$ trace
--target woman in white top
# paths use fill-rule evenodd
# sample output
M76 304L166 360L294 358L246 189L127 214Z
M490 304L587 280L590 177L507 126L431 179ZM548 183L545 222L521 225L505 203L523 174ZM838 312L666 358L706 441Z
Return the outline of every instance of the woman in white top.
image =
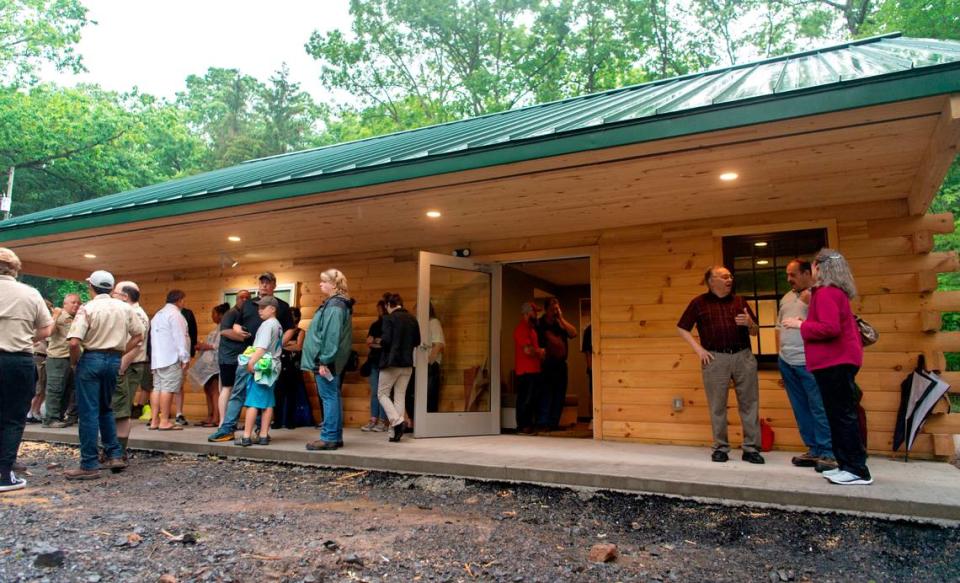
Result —
M227 302L213 307L211 314L211 319L215 325L204 341L198 342L196 347L199 355L188 374L191 380L198 386L202 386L205 394L208 416L201 424L202 427L219 427L220 422L218 402L219 394L219 366L217 356L220 339L219 325L225 313L231 308Z

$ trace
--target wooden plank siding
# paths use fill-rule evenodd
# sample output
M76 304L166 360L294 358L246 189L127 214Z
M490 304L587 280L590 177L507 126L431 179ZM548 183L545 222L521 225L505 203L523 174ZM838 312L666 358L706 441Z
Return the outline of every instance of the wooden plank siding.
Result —
M759 232L772 225L802 221L833 221L839 249L848 256L861 292L854 307L882 332L878 344L866 350L864 366L857 380L864 390L869 429L869 450L878 453L889 452L899 397L899 384L922 351L934 363L943 363L943 351L960 351L960 334L937 332L941 311L960 311L960 292L934 292L936 273L958 269L956 255L930 252L929 235L953 230L953 218L947 215L909 216L905 199L863 205L821 206L786 213L760 212L730 217L557 234L547 236L461 242L480 256L595 244L600 251L592 276L599 312L594 343L597 387L594 406L597 438L695 445L710 444L709 417L696 357L676 333L676 322L689 300L704 289L700 283L705 268L719 262L716 232L756 226ZM299 282L305 329L319 302L318 274L333 265L346 273L352 295L358 299L354 319L354 347L364 358L366 329L375 317L375 302L385 290L403 294L411 308L416 296L416 249L396 249L389 252L244 265L239 273L209 268L137 277L148 313L158 309L167 290L175 286L187 292L187 303L198 315L201 337L212 327L208 314L225 289L254 285L253 276L266 266L274 270L280 283ZM777 448L798 450L803 447L778 372L760 371L760 415L774 427ZM475 325L462 315L443 327L449 343L463 342L463 347L451 349L445 372L449 379L475 363L477 334L457 331ZM368 381L351 372L344 387L345 425L354 427L365 423L369 415ZM960 416L945 416L934 423L936 434L960 433ZM194 418L206 415L201 392L189 392L187 414ZM729 408L731 441L735 444L742 438L732 391ZM919 455L933 454L934 430L927 430L913 449ZM441 410L462 405L462 395L448 392L441 396ZM681 413L671 410L672 397L681 395L686 405ZM307 392L317 407L312 379ZM426 250L449 252L447 248Z

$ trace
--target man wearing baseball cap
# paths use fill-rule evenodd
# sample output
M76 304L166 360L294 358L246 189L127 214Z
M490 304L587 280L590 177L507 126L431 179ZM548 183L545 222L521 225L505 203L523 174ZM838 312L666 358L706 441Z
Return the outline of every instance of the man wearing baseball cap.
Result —
M293 337L295 327L288 303L274 296L277 280L273 272L264 272L258 276L258 296L252 300L244 302L240 310L239 322L234 324L234 331L245 338L245 346L251 346L263 321L259 314L259 303L261 299L270 297L276 300L276 318L283 330L282 347ZM214 433L208 436L209 442L221 442L233 440L240 412L246 399L247 374L241 366L237 372L220 426Z
M520 321L514 330L516 387L516 418L518 431L527 434L534 434L534 429L541 368L541 362L546 352L540 347L536 328L539 309L534 302L525 302L520 309Z
M99 469L104 468L119 471L126 467L121 446L117 438L114 414L111 406L123 354L132 350L142 342L145 330L132 308L126 303L109 295L114 287L115 279L109 272L97 270L87 280L95 297L79 309L69 333L71 363L76 365L76 396L79 415L80 467L64 472L67 479L86 480L99 478ZM98 433L108 459L100 466L97 443Z

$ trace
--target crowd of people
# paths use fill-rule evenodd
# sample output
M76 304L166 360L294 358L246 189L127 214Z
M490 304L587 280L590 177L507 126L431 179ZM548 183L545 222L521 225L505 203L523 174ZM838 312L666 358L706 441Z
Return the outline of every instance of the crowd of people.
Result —
M80 466L64 471L67 479L98 479L102 468L121 472L127 465L126 449L133 419L147 420L149 430L178 431L186 424L182 409L185 372L204 391L208 416L201 425L217 429L207 439L212 442L236 441L239 446L270 445L270 429L314 424L302 373L314 376L323 413L319 440L305 444L308 451L343 448L342 387L345 373L358 365L352 346L353 303L344 274L334 268L321 273L319 286L324 298L306 330L299 329L301 312L273 294L278 280L272 272L259 275L256 297L241 289L234 305L217 304L210 315L217 328L198 342L196 321L181 290L169 290L164 306L150 318L140 306L140 289L134 281L115 282L111 273L95 270L87 280L93 298L82 305L78 294L70 294L54 309L34 289L16 280L22 265L14 252L0 247L0 322L0 492L24 487L16 457L25 424L29 419L55 429L79 424ZM787 278L793 290L781 299L778 319L779 367L807 452L792 459L794 465L812 467L836 484L871 484L858 410L860 392L854 381L864 352L850 303L857 291L845 258L835 250L823 249L812 262L796 259L787 266ZM733 380L743 429L742 460L760 465L759 383L750 337L758 332L757 319L748 302L734 293L733 276L727 268L715 265L703 277L708 291L692 300L676 326L699 358L713 432L713 462L728 462L727 394ZM387 292L377 304L378 317L366 335L369 354L360 372L371 380L370 420L361 430L386 432L390 442L398 442L413 423L410 399L417 346L429 348L427 411L439 411L443 331L431 304L429 336L422 344L420 327L399 294ZM527 434L558 428L567 390L568 343L578 332L564 317L558 299L548 297L542 310L533 302L524 302L514 334L518 430ZM591 340L583 341L590 372Z

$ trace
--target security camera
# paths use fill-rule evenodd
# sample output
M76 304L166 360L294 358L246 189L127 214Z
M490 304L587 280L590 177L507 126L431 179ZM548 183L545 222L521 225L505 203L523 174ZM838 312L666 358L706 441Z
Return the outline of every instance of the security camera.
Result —
M461 248L453 250L452 255L456 257L469 257L471 254L471 250L468 248Z

